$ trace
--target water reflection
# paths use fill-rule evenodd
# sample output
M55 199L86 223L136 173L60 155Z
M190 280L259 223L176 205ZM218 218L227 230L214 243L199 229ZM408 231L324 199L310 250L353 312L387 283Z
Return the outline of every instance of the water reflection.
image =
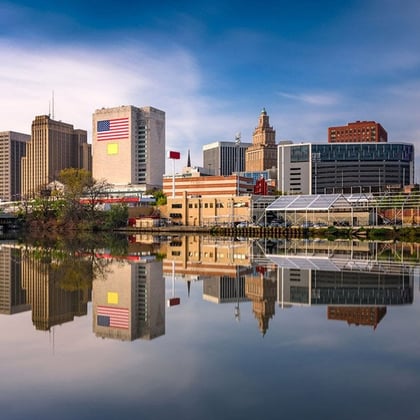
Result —
M326 319L345 322L350 325L376 327L382 322L390 305L409 305L413 303L413 288L415 268L419 261L419 245L349 241L267 240L237 240L197 236L177 236L166 238L138 235L123 239L124 245L116 248L62 244L38 246L34 244L2 243L0 250L0 312L9 315L31 310L33 324L37 330L49 331L53 326L73 321L75 317L87 316L89 303L92 309L92 331L97 337L126 341L141 339L150 340L164 335L166 331L166 307L182 304L174 288L186 287L189 295L191 287L202 287L202 300L215 304L232 304L232 319L241 320L241 311L251 309L261 335L266 335L277 310L317 305L326 307Z
M154 256L131 255L124 259L113 259L111 255L104 258L111 258L107 273L102 279L98 279L93 282L93 296L92 300L93 312L93 329L96 335L103 338L109 338L123 340L152 339L165 334L165 284L162 269L162 261L157 261Z
M413 300L414 269L419 260L419 245L352 241L300 240L238 240L207 238L196 236L173 238L168 244L168 259L164 261L164 272L168 273L168 263L175 264L177 272L185 278L193 277L203 281L203 299L217 304L235 302L235 318L240 319L240 301L251 301L253 313L258 323L258 328L263 335L267 333L269 322L275 314L276 302L281 310L296 306L326 305L328 320L343 320L352 325L367 325L375 329L386 313L386 306L412 304Z

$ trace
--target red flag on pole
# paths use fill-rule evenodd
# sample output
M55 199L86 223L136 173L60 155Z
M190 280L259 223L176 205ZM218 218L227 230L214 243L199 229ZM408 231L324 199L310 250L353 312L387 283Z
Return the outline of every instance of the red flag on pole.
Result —
M169 151L168 154L168 158L171 159L180 159L180 152L173 151Z

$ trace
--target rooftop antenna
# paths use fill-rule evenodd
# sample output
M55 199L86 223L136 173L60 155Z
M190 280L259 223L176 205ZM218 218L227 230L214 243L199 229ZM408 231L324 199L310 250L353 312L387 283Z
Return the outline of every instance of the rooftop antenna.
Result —
M240 167L239 169L238 151L239 146L240 148L241 142L241 134L239 131L235 136L235 156L234 167L234 171L238 174Z
M54 89L52 92L52 117L53 121L55 119L54 112Z

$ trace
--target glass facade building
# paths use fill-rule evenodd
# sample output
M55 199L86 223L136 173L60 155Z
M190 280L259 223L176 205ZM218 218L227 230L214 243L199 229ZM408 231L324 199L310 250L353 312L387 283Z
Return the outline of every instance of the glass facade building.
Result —
M339 144L313 144L311 160L312 166L312 193L362 191L382 191L395 187L399 188L413 183L414 175L414 148L413 144L395 143L343 143Z
M316 194L346 192L366 192L383 191L393 188L400 188L414 183L414 163L415 153L413 144L403 143L343 143L307 144L289 144L279 145L278 176L278 183L281 190L287 194Z

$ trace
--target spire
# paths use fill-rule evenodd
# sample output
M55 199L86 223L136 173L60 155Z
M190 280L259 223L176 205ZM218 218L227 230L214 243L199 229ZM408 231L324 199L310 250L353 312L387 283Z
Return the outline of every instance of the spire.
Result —
M188 148L188 154L187 163L187 167L191 167L190 151Z

